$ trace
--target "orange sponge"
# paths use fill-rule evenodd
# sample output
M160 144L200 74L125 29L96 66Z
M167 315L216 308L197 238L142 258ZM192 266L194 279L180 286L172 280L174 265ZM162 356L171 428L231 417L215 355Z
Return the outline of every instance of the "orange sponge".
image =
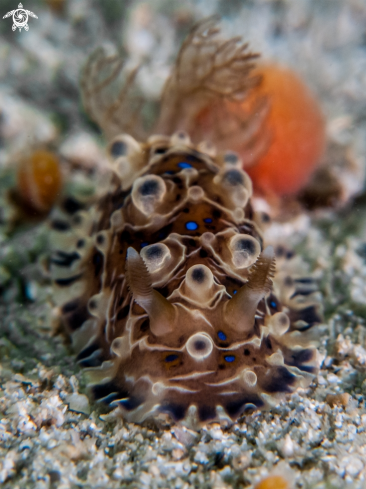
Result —
M60 191L62 183L62 179L57 156L52 152L45 150L36 150L27 158L23 159L20 163L18 170L18 192L20 197L24 204L41 213L48 212L54 203Z
M254 187L266 193L281 195L295 194L307 183L314 170L319 163L323 153L326 139L324 118L318 102L304 83L292 70L273 64L264 64L257 67L256 72L263 77L262 83L253 92L252 97L267 96L270 106L266 124L270 134L270 143L268 149L255 165L246 169L253 180ZM244 104L247 108L248 102Z

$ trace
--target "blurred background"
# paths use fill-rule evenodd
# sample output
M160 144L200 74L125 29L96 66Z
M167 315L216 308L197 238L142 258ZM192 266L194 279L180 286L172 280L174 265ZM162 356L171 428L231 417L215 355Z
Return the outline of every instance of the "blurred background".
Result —
M363 167L366 139L366 5L363 0L261 0L179 0L154 0L147 2L136 0L28 0L23 6L36 14L39 19L29 18L29 31L12 31L12 18L1 19L0 26L0 152L0 166L5 164L4 144L18 148L32 142L32 138L42 142L56 140L58 144L83 132L85 143L87 136L98 134L98 129L86 116L81 105L79 81L81 70L88 55L98 46L117 47L123 51L130 65L142 64L138 77L139 88L150 103L144 114L147 119L155 117L155 106L183 39L194 23L207 16L218 14L221 18L221 25L225 36L242 35L254 51L261 53L264 60L275 60L294 69L303 79L317 97L326 116L328 136L340 144L350 146L359 164ZM17 7L17 0L1 0L1 17Z

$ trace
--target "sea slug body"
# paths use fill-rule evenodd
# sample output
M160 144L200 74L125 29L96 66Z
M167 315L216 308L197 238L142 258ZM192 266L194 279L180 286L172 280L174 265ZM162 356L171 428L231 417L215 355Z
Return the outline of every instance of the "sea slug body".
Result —
M170 136L150 135L143 144L127 134L114 135L107 146L111 162L108 191L90 208L56 209L51 216L52 254L50 261L56 300L60 308L66 332L71 336L79 364L87 370L94 399L118 408L125 419L136 423L161 414L175 420L198 424L218 420L231 422L247 412L275 405L287 394L310 383L319 367L316 347L317 326L321 321L321 310L315 284L311 277L304 277L276 271L275 252L271 246L266 247L251 204L252 181L242 169L243 161L233 152L215 153L207 144L193 144L185 132L179 131Z

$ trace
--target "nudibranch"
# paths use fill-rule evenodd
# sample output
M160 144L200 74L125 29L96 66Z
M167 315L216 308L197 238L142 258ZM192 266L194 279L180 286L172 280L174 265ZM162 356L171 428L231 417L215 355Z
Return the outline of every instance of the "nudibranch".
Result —
M313 279L307 276L292 276L284 269L277 272L273 247L263 244L263 236L251 204L252 181L242 168L243 162L234 152L217 153L206 143L194 144L185 132L179 131L170 136L152 135L142 144L126 133L111 137L108 150L111 161L110 179L106 192L89 208L76 204L53 211L51 219L52 237L51 271L57 300L66 330L71 337L79 364L87 370L94 399L118 408L127 421L142 422L149 417L164 416L193 425L217 420L232 422L248 411L275 406L285 395L309 384L318 369L318 354L314 345L317 324L321 322L321 308ZM248 55L243 66L248 73ZM190 41L194 45L196 32Z

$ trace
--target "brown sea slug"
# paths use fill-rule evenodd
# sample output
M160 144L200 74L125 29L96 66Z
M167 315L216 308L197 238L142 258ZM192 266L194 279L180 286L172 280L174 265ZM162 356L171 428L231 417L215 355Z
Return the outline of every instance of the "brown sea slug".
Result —
M114 103L104 103L103 91L119 73L118 58L107 57L99 50L87 65L82 86L90 114L100 123L110 141L108 149L111 160L110 179L107 190L90 209L82 209L75 203L53 213L51 266L56 296L66 330L71 336L79 364L88 369L94 398L119 408L124 418L136 422L164 413L176 421L187 419L205 422L216 420L235 420L245 412L274 405L286 394L309 384L318 367L317 352L313 346L316 324L322 320L314 281L308 277L292 277L286 272L276 272L274 249L265 245L251 204L252 182L242 168L242 161L232 152L216 153L207 143L193 144L185 132L179 131L170 136L153 135L141 144L124 132L132 117L126 98L134 73ZM166 133L208 99L243 97L258 80L250 78L253 56L237 38L223 42L213 21L209 19L194 29L182 47L176 67L165 88L158 128ZM247 115L245 137L250 141L258 138ZM107 68L112 70L102 81L97 78Z

